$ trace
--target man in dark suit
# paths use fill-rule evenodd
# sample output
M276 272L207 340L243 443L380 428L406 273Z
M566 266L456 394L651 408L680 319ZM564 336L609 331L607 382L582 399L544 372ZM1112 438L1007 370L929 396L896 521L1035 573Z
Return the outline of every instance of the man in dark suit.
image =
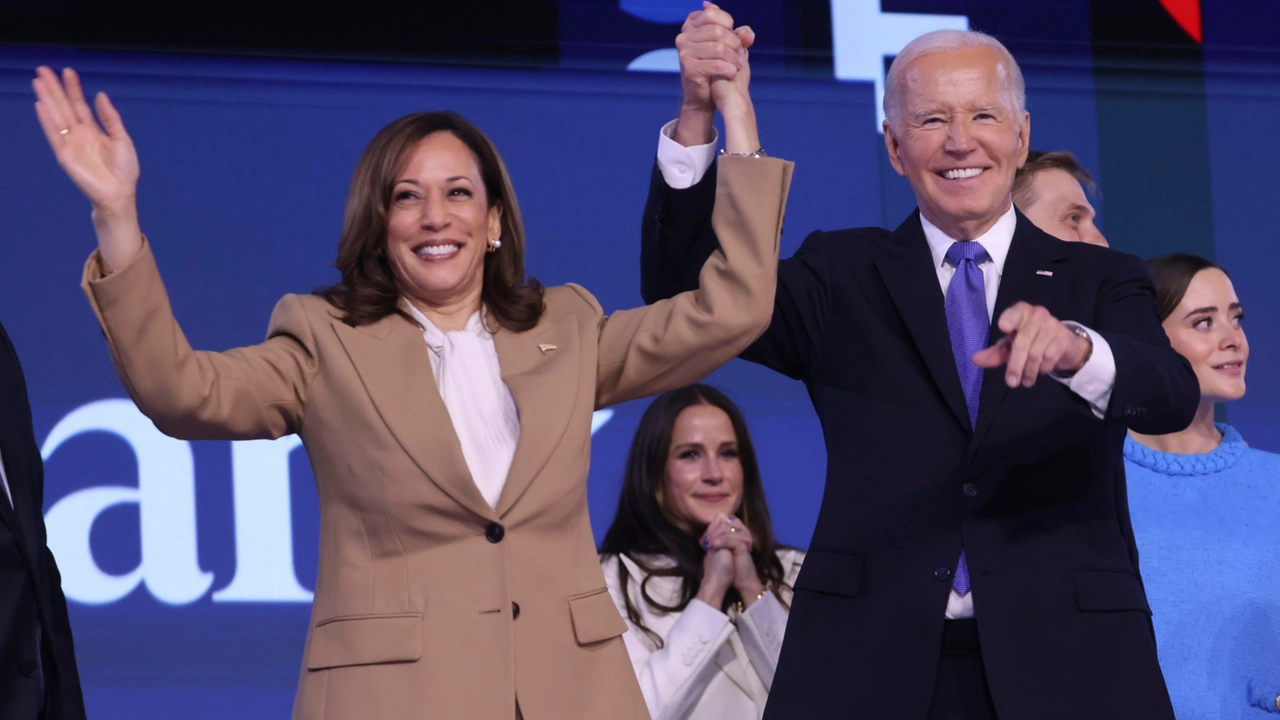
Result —
M1198 403L1198 384L1188 364L1171 349L1155 312L1153 287L1141 259L1099 247L1056 240L1034 226L1011 205L1012 179L1028 153L1030 122L1020 70L1003 45L980 33L941 31L917 38L898 55L886 80L884 140L895 169L910 180L920 208L893 231L874 228L812 233L793 257L781 263L772 326L743 356L805 382L824 429L829 466L820 514L796 592L766 716L770 720L841 718L1165 719L1174 717L1157 659L1145 595L1123 526L1122 445L1126 429L1165 434L1188 426ZM716 241L708 220L714 200L713 133L705 88L715 78L733 79L745 93L749 72L745 51L754 36L713 5L691 15L678 40L685 100L678 120L664 128L644 223L642 292L648 302L689 287Z
M26 385L16 353L4 328L0 326L0 479L3 494L0 498L0 718L7 720L78 720L85 716L66 603L57 566L47 544L43 513L43 464L34 436Z

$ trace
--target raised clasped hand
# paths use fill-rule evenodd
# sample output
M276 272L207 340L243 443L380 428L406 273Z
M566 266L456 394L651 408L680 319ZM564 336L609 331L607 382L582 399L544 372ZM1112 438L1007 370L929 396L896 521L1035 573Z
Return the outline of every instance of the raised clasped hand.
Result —
M1010 387L1032 387L1039 376L1054 372L1074 372L1082 368L1092 352L1092 344L1075 333L1042 306L1034 306L1026 302L1018 302L1004 311L998 320L998 327L1006 335L993 345L974 354L973 361L978 367L987 368L1005 366L1005 382Z
M708 111L719 109L723 112L745 99L751 77L747 50L755 41L755 33L749 26L733 27L733 17L714 3L703 3L703 9L690 13L676 40L676 48L680 57L680 79L686 108Z
M70 68L64 69L61 82L56 73L48 67L39 67L32 85L38 99L35 106L37 116L47 139L60 165L98 211L108 211L125 206L131 207L134 201L139 173L138 155L118 113L105 93L99 93L95 100L100 126L86 99L77 74Z

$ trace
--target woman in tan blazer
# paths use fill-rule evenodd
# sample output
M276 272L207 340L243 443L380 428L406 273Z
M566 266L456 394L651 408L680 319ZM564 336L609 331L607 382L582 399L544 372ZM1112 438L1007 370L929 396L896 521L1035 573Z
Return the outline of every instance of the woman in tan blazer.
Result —
M544 289L523 275L524 236L514 193L499 156L481 132L452 113L422 113L393 122L373 139L359 162L349 195L337 263L344 281L319 295L287 295L275 306L263 344L216 353L192 350L175 319L136 212L137 157L121 119L104 94L95 99L100 128L73 72L40 68L35 82L38 117L60 164L91 201L99 247L86 264L83 286L100 321L119 377L141 410L165 433L184 439L248 439L300 434L317 480L321 519L319 567L313 611L293 714L295 718L647 719L621 636L627 628L610 599L594 548L585 495L593 410L696 381L740 352L767 327L772 310L779 235L791 165L764 157L724 157L713 221L724 248L705 264L700 289L657 304L606 316L589 292L575 285ZM726 123L726 150L745 154L760 148L747 95L722 79L715 94Z

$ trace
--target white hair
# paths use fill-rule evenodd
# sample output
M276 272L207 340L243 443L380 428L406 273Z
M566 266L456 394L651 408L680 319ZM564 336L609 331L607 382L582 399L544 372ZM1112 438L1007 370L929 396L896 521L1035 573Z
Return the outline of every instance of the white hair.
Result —
M905 83L905 74L912 61L926 55L983 47L995 50L1001 58L997 66L1000 85L1009 96L1009 109L1014 113L1017 124L1021 125L1025 107L1025 83L1020 67L1005 46L992 36L976 31L943 29L930 32L913 39L898 54L892 63L886 78L883 99L883 109L887 121L894 130L900 128L902 105L901 92Z

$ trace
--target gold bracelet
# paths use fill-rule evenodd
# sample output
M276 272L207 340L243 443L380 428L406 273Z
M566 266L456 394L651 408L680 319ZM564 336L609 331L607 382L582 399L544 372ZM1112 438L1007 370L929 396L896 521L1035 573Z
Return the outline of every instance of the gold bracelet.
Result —
M766 582L763 586L762 591L754 598L753 603L762 599L765 595L769 593L772 587L771 582ZM745 612L746 607L744 601L741 600L735 603L738 613L741 614Z
M772 587L771 581L766 581L763 587L761 592L756 596L755 600L757 601L761 599L768 593L771 591Z

